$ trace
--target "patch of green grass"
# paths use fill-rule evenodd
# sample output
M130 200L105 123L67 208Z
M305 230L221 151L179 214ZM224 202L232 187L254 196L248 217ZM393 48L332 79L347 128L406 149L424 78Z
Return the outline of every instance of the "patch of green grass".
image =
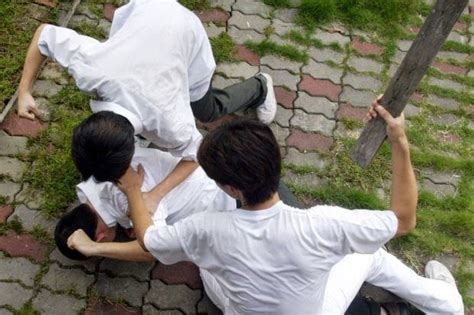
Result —
M4 196L0 196L0 207L1 205L5 205L7 204L7 200Z
M42 226L38 225L34 225L33 228L32 232L31 230L31 235L37 240L44 243L52 243L52 240L48 233Z
M230 36L226 32L222 32L219 36L214 38L210 38L210 42L212 47L213 53L216 63L234 61L235 57L234 56L236 48L235 44Z
M210 5L208 0L179 0L179 4L180 3L184 6L190 10L204 10L210 8Z
M19 234L21 234L24 230L22 225L17 215L14 215L10 221L9 219L9 222L2 224L0 224L0 235L4 235L5 234L10 230L12 230Z
M34 310L31 302L27 302L29 303L26 303L18 310L14 312L14 315L38 315L40 314L38 311Z
M464 92L459 92L449 89L437 86L431 85L425 81L422 81L417 89L423 94L434 94L442 97L454 99L462 103L467 104L474 104L474 96L468 93Z
M76 26L75 29L76 31L81 34L95 38L99 40L104 40L106 39L108 35L103 29L89 23L83 22Z
M325 47L322 42L318 39L317 38L313 38L308 34L307 33L303 34L302 33L295 30L292 30L283 36L286 38L296 43L301 45L310 47L321 48Z
M469 54L474 52L474 47L454 41L448 40L443 45L442 50L454 51L456 52L465 53Z
M344 125L347 129L352 130L356 129L361 128L364 126L363 123L358 120L349 118L343 118L339 120L344 124Z
M277 8L283 8L290 7L290 3L289 0L263 0L264 3L268 5L270 5Z
M281 45L274 42L267 39L259 43L248 41L245 44L248 48L256 53L260 56L268 55L271 54L281 56L294 61L300 62L307 63L309 57L307 53L299 50L295 47L290 45Z

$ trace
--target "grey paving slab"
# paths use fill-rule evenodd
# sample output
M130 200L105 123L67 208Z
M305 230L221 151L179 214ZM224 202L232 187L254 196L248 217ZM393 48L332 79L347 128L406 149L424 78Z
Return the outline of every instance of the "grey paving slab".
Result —
M434 183L437 184L450 184L457 187L461 179L461 175L455 173L449 172L442 172L436 171L429 169L425 170L421 170L421 176L428 178Z
M247 79L254 76L258 73L259 69L258 66L252 66L245 62L240 62L236 63L222 63L217 66L216 72L225 74L229 78L242 78Z
M303 64L299 62L293 61L283 57L272 55L265 55L267 56L262 57L260 63L273 69L274 70L286 70L291 72L294 74L299 74L301 68Z
M115 301L120 300L124 300L132 306L138 307L142 305L142 300L144 296L148 290L148 283L144 282L139 282L132 278L128 277L124 278L123 277L111 278L101 272L98 277L97 281L94 287L99 294Z
M6 309L2 308L0 308L0 315L10 315L15 314Z
M404 112L405 117L409 119L410 118L418 116L421 112L421 109L418 107L411 104L407 104L403 112Z
M32 263L25 258L20 257L18 258L13 258L3 257L0 261L0 281L9 280L13 281L17 280L22 282L25 286L33 286L35 277L40 270L40 266Z
M302 68L302 72L305 73L310 74L312 77L322 79L328 79L337 84L341 84L341 79L343 75L343 70L341 69L332 67L323 63L319 63L314 61L315 60L310 60L310 62Z
M240 11L240 12L248 15L252 15L256 14L261 16L264 17L269 17L271 12L273 11L272 7L267 5L262 2L253 0L237 0L233 6L233 11ZM235 12L232 13L235 14Z
M41 121L45 122L49 122L51 117L50 107L50 103L49 102L46 98L40 97L34 99L38 108L38 117Z
M284 36L285 35L293 29L296 29L295 25L292 23L285 22L274 18L271 25L274 34L276 34L280 36Z
M75 12L77 14L84 15L90 19L97 20L100 18L91 10L92 4L88 4L82 3L80 4L79 4ZM98 9L97 7L93 9Z
M468 56L468 54L464 53L455 52L451 51L441 51L437 54L437 58L444 59L451 59L459 61L464 61Z
M280 146L286 146L286 140L290 134L290 132L288 128L283 128L275 123L271 123L270 127L277 141Z
M320 114L324 115L327 119L335 119L335 114L338 108L338 104L336 102L332 102L324 97L318 97L312 96L304 92L300 91L297 98L295 102L295 107L302 109L306 112L310 114Z
M50 98L54 96L59 93L59 92L63 87L64 86L58 84L51 80L37 80L34 84L32 94L36 97L41 97Z
M236 2L233 0L209 0L209 3L211 7L219 7L227 11L231 11L232 5Z
M41 191L33 189L30 184L26 183L24 183L21 192L16 195L15 200L20 203L22 203L29 207L31 209L39 209L43 203L43 196Z
M14 137L10 136L2 130L0 130L0 155L5 156L10 155L25 154L28 152L27 147L27 143L28 139L25 137L16 136Z
M61 266L68 267L80 267L90 273L95 271L100 259L94 257L87 259L89 260L82 261L72 260L68 258L61 254L57 248L55 248L51 254L50 256L50 260L58 262Z
M376 97L376 94L370 91L364 90L356 90L349 86L344 86L343 91L340 97L340 101L352 104L353 106L360 107L364 107L368 108L372 103Z
M285 127L289 127L289 121L293 115L293 110L284 108L280 106L278 106L278 109L276 113L275 122L279 124L280 126Z
M274 18L275 18L288 23L293 23L298 12L298 9L291 9L284 8L280 9L276 9L273 13Z
M342 53L333 50L328 48L315 48L313 47L309 49L309 54L314 61L323 62L330 61L334 62L339 65L342 65L345 55Z
M237 83L241 82L241 79L237 79L227 78L224 77L219 75L214 75L212 83L214 88L222 89Z
M114 259L104 259L100 265L100 271L106 271L111 274L118 276L131 276L136 278L141 281L146 281L150 279L150 272L154 265L154 262L132 262L122 261Z
M343 122L338 122L336 126L336 128L334 132L334 136L338 138L343 138L358 139L360 136L362 129L350 129L346 128Z
M414 41L404 40L400 40L397 45L399 50L404 52L408 52L413 42Z
M388 75L390 78L393 77L398 69L399 65L397 64L391 64L388 71Z
M209 38L212 38L217 37L222 33L226 31L226 29L225 27L217 26L213 23L207 23L203 25Z
M303 153L299 152L297 149L289 147L285 159L285 163L291 164L297 166L307 167L311 167L322 170L327 166L327 162L322 158L322 156L315 152L311 152Z
M470 70L467 75L472 78L473 76L474 78L474 70Z
M337 33L333 33L327 32L319 29L312 35L316 38L320 40L323 44L327 44L328 45L334 43L336 43L343 47L348 43L350 42L350 38L341 34Z
M44 275L41 281L41 285L45 286L55 291L65 291L70 292L72 291L81 296L86 296L88 287L95 281L95 276L85 273L79 269L65 269L61 268L56 264L50 264L48 272Z
M305 51L307 48L308 47L299 44L289 39L281 37L276 34L271 34L269 38L268 38L270 41L275 43L279 45L286 46L290 46L294 48L295 48L301 52Z
M273 80L273 85L276 86L285 86L294 91L297 90L297 85L300 81L301 79L299 75L293 74L288 71L284 70L274 70L266 66L261 66L260 68L261 72L264 72L270 74Z
M201 290L192 290L184 285L166 285L158 280L152 280L150 289L145 297L145 303L152 303L160 308L166 309L179 307L182 310L187 314L192 314L196 313L196 305L201 297Z
M22 227L27 231L32 231L36 227L40 227L46 231L49 236L53 236L54 231L57 221L58 220L49 220L43 216L40 212L36 210L32 210L28 208L24 205L19 205L15 207L13 214L9 218L6 222L10 222L15 216L22 224Z
M23 287L17 283L8 283L0 282L0 306L8 305L12 307L17 310L21 308L23 304L24 304L32 297L33 293L32 289L27 289Z
M362 89L366 90L377 91L382 87L383 83L379 80L369 76L365 76L354 74L350 72L346 74L342 80L344 84L347 84L351 86L356 89Z
M285 183L290 183L298 186L315 188L321 186L325 181L321 178L318 176L314 174L296 174L289 171L287 171L284 176L283 179Z
M442 114L440 115L434 115L430 117L430 119L433 123L441 125L453 125L460 122L460 120L456 115L450 114Z
M33 300L32 305L34 309L38 311L42 314L54 315L77 314L87 306L85 300L78 299L71 296L66 295L62 294L54 294L49 291L43 288L39 293Z
M27 164L17 159L8 157L1 157L0 155L0 176L6 176L15 181L17 181L20 179Z
M451 80L445 79L441 79L432 77L429 81L430 84L433 85L443 88L445 88L453 90L459 92L463 90L464 88L465 87L461 84L457 82Z
M98 24L97 26L99 30L101 30L104 35L104 37L108 37L109 33L110 35L110 31L112 24L112 23L105 19L100 19Z
M456 110L460 108L460 103L455 100L437 96L433 94L431 94L427 96L427 101L432 104L438 106L442 107L449 110Z
M448 184L436 184L432 182L432 181L428 179L424 179L422 183L422 187L426 190L432 193L438 198L444 198L449 196L453 196L456 192L456 188L452 185Z
M290 122L290 126L299 128L305 131L313 132L317 132L323 135L332 136L332 133L335 128L336 124L334 120L327 119L325 116L317 114L306 114L303 110L295 109L295 115L291 118Z
M256 15L249 15L243 14L237 11L233 11L232 17L228 20L228 25L236 27L241 30L245 30L247 29L254 30L260 33L264 34L266 29L271 23L270 19L265 19L260 16Z
M459 42L457 43L466 44L468 41L468 37L459 33L455 31L452 31L448 36L447 40L452 41Z
M4 197L8 203L12 202L14 198L15 194L16 194L20 191L21 187L21 185L17 183L10 181L6 180L4 181L0 181L0 196Z
M142 314L145 315L180 315L184 314L180 311L178 310L160 310L150 304L146 304L148 305L143 306L142 310Z
M61 85L66 85L69 81L67 73L60 65L54 62L48 62L45 66L41 71L38 77L39 79L44 80L52 80Z
M265 39L265 35L254 30L241 30L236 27L232 25L228 27L228 33L229 35L233 40L236 44L243 44L248 41L259 42L263 41Z
M403 51L398 50L397 49L393 58L393 62L395 62L397 64L401 64L407 53Z
M384 65L380 63L373 60L367 58L357 57L352 56L349 60L348 65L354 68L359 72L368 72L381 73L383 69Z
M96 19L92 19L86 15L78 14L72 16L69 22L68 27L74 29L79 27L84 24L93 26L97 26L98 25L98 21Z

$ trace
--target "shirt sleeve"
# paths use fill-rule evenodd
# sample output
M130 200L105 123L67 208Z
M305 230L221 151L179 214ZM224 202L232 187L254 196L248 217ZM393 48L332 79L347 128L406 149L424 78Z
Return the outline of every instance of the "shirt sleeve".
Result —
M76 54L83 52L90 47L99 43L96 39L87 36L81 35L71 29L50 25L46 25L41 32L38 43L38 47L42 55L43 55L52 59L63 67L68 68Z

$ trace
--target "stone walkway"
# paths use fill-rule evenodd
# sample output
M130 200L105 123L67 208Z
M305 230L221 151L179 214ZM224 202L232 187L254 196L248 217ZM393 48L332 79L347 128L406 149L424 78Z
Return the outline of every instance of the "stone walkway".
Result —
M279 105L276 120L271 126L281 146L285 164L299 167L321 170L328 166L330 154L340 139L358 137L362 120L370 103L385 86L411 45L411 41L398 41L395 54L390 63L383 63L381 57L386 49L361 33L354 34L337 25L317 30L312 36L322 42L325 47L319 48L302 46L289 41L285 35L291 30L300 30L294 23L295 9L276 10L259 1L245 0L211 0L212 9L198 13L211 38L226 31L237 45L236 62L218 64L214 81L215 87L224 87L262 71L272 74ZM32 165L21 157L28 153L27 141L48 126L48 100L60 91L71 79L53 63L49 63L42 71L34 89L36 98L42 109L42 122L32 122L10 115L0 126L0 195L5 197L5 204L0 207L0 223L8 222L11 228L0 235L0 315L9 314L17 310L35 310L43 314L74 314L80 312L87 314L197 314L209 313L209 303L203 292L197 268L193 265L185 262L170 266L158 263L129 263L105 259L92 259L82 263L65 259L51 244L38 237L38 225L50 235L56 222L44 218L39 212L41 195L28 189L28 183L21 182L23 171ZM468 128L474 129L474 105L467 106L454 99L426 93L413 94L405 113L410 120L423 115L423 103L439 108L439 115L428 118L434 124L451 126L466 123ZM469 87L446 77L455 74L472 78L473 72L462 66L467 61L474 61L474 54L443 51L433 66L439 74L424 79L433 89L442 88L470 93ZM439 197L453 196L457 193L461 174L436 171L429 168L418 168L418 173L421 187ZM307 64L272 55L260 57L243 45L247 40L260 41L268 38L277 43L295 46L309 55ZM73 27L86 23L106 33L109 29L115 6L111 4L100 5L99 12L81 3L69 26ZM312 173L302 174L288 168L284 180L296 186L318 186L325 180ZM459 21L449 39L474 45L473 26ZM435 136L440 143L455 144L464 140L448 128ZM455 272L459 266L456 258L448 255L442 258ZM35 0L42 9L57 6L52 0ZM200 125L201 129L210 129L233 117L229 116L214 124ZM474 17L473 1L464 14ZM14 230L16 221L21 221L23 232ZM333 42L344 48L334 50ZM469 296L474 297L472 282ZM305 200L305 204L312 204L315 200ZM358 127L350 128L351 122Z

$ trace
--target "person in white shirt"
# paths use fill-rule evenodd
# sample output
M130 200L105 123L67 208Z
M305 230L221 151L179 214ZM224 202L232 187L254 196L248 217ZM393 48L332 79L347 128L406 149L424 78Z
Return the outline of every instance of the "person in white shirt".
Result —
M281 166L279 147L270 129L264 125L255 121L233 122L219 128L207 135L198 151L198 159L205 172L228 194L242 202L242 208L229 211L197 214L171 225L155 225L146 211L140 189L143 176L143 168L139 167L137 172L130 167L118 184L128 197L131 217L139 244L163 263L170 264L183 260L192 261L200 268L206 291L215 304L227 314L322 314L329 310L338 309L324 304L331 292L326 292L328 279L341 279L331 275L331 269L349 253L378 254L381 246L395 236L405 235L415 227L416 221L417 190L415 176L411 165L408 142L403 127L403 116L395 119L377 102L371 111L372 118L379 114L387 123L388 137L392 146L392 184L391 211L348 210L333 206L318 206L304 211L287 205L281 201L277 192ZM437 263L431 263L427 275L436 279L423 279L424 283L412 289L404 287L407 291L419 298L417 306L432 313L462 314L463 304L451 275ZM403 286L403 280L388 273L385 279L392 287ZM442 290L441 296L434 291L431 296L422 290L428 288L427 282ZM371 276L377 277L378 270L371 270ZM347 266L351 272L358 272L351 265ZM416 285L416 281L409 281L409 285Z
M211 81L215 68L215 62L206 32L197 16L174 0L131 0L128 4L116 10L108 39L102 42L69 29L50 25L41 25L37 30L28 51L19 87L18 106L18 115L35 120L37 107L30 91L36 74L47 56L67 69L74 79L80 90L95 96L90 105L96 119L101 119L100 112L110 111L126 118L133 128L132 133L142 135L160 149L182 159L175 169L158 186L161 196L165 195L196 169L196 153L202 138L196 127L193 113L201 122L213 121L228 113L249 108L256 108L259 119L269 124L276 114L276 103L271 76L261 74L223 90L212 89ZM100 181L117 181L117 174L106 174L100 166L99 160L105 165L114 165L124 173L133 153L128 149L126 163L121 163L125 150L115 151L130 143L122 136L118 135L125 143L119 144L113 137L124 130L118 128L112 133L96 134L90 129L84 134L79 135L82 154L75 155L75 163L85 180L93 175ZM98 162L89 165L97 165L96 169L84 168L84 164L94 159ZM102 143L93 142L99 138Z

